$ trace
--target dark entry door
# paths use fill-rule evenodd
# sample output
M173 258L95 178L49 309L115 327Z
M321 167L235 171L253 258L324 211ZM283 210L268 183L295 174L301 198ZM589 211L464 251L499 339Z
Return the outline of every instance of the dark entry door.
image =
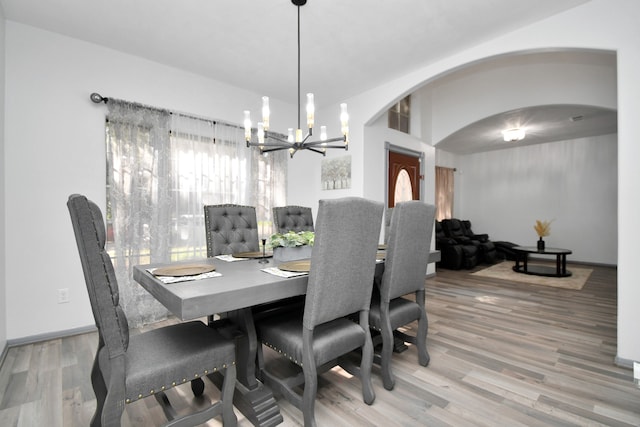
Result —
M421 176L420 157L393 151L389 151L388 165L388 207L394 207L397 202L409 200L420 200L420 182Z

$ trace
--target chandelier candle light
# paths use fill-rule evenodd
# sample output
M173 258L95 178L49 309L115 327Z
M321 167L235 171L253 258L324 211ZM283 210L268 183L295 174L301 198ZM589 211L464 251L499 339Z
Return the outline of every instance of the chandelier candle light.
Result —
M326 156L326 148L337 148L348 150L348 115L346 103L340 104L341 137L327 139L327 133L326 126L321 126L319 140L315 141L309 140L313 134L315 108L314 103L314 96L311 92L306 95L307 101L306 107L307 119L307 134L303 137L301 126L300 77L300 7L306 4L306 0L291 0L297 8L298 18L298 97L298 121L296 130L289 128L287 140L268 132L270 111L268 96L262 97L262 122L257 123L257 142L252 142L252 124L249 110L244 110L244 125L247 147L257 146L262 153L288 149L291 157L298 151L306 149ZM329 143L341 141L345 144L337 145L329 145Z

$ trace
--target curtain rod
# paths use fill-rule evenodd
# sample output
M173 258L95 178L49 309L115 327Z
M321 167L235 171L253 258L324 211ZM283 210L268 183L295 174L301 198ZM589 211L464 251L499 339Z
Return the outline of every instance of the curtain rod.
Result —
M457 168L453 168L449 167L441 166L436 165L435 167L437 168L450 170L454 172L457 172Z
M239 125L218 120L211 119L197 116L180 112L173 112L173 111L161 108L123 100L113 99L116 101L120 101L138 105L142 107L151 109L156 111L167 112L170 114L176 114L185 117L197 120L208 122L215 124L219 124L231 127L238 129L245 129ZM111 98L105 97L95 92L90 94L91 101L97 104L102 103L107 104Z

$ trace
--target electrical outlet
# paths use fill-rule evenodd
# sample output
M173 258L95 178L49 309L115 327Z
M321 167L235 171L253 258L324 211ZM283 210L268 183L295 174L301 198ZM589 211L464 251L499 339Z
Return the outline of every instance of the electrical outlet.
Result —
M58 304L67 303L69 302L69 289L67 288L61 288L63 289L58 289Z

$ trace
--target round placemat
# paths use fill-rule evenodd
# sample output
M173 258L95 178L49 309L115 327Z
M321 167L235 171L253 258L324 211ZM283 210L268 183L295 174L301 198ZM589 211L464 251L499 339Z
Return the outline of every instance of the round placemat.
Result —
M302 260L298 260L286 262L277 266L281 270L293 272L310 272L310 259L304 259Z
M263 252L259 251L254 251L250 252L244 252L232 254L233 257L238 258L267 258L273 256L273 252L265 252L263 255Z
M152 274L156 276L169 276L174 277L189 276L201 274L214 271L216 266L209 264L186 264L184 265L180 265L158 268L154 270Z

